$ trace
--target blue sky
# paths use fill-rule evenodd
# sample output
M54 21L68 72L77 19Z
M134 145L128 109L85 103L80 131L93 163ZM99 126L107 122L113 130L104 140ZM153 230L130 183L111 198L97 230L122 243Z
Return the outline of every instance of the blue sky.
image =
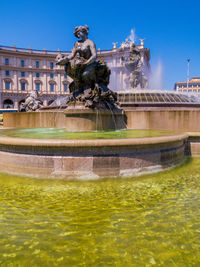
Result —
M81 1L77 0L72 1L62 0L52 1L40 0L27 0L11 1L1 0L0 5L0 45L12 45L14 44L18 47L30 47L40 49L56 50L59 48L62 50L71 50L75 41L73 33L74 27L78 25L89 25L90 29L89 34L89 38L95 41L97 48L106 49L112 48L112 43L116 41L120 43L126 39L130 34L131 29L135 28L136 40L136 44L142 38L146 38L144 46L150 48L151 54L151 61L152 71L155 72L159 62L162 66L162 71L163 89L172 89L176 81L186 80L187 74L187 59L191 58L190 71L190 77L200 76L200 19L199 15L200 5L200 1L196 0L187 1L171 0L150 0L136 1L132 0L114 1L104 0L100 1L90 0Z

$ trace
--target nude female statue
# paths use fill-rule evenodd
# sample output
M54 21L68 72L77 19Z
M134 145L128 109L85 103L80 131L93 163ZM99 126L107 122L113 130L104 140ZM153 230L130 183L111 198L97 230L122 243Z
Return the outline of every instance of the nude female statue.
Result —
M89 28L86 24L85 26L80 26L75 28L74 34L79 40L75 42L74 46L70 55L65 56L59 54L56 59L57 65L65 66L65 70L68 75L73 79L73 82L69 85L69 89L71 94L71 99L77 100L81 102L85 102L85 106L93 108L98 105L100 101L106 98L107 102L103 105L114 105L114 102L116 102L116 94L106 87L109 83L110 70L103 61L98 61L95 43L92 40L88 39L88 32Z

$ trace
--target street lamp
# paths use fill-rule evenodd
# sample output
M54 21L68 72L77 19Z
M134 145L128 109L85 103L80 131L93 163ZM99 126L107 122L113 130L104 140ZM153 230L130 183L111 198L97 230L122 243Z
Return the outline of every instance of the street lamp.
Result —
M190 59L187 59L187 88L188 90L189 77L189 69Z

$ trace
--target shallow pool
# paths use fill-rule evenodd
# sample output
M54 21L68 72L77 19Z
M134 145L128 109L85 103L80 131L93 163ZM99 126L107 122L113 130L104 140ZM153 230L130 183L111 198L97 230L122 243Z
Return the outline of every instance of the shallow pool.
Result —
M16 129L4 129L0 130L0 136L15 137L24 138L28 138L51 139L64 139L69 140L73 139L75 140L98 139L121 139L134 138L151 137L164 136L173 135L177 132L172 131L160 130L126 130L110 131L76 132L70 132L68 131L64 128L34 128L18 129L14 128Z
M39 180L22 177L16 177L0 174L0 266L115 266L200 266L200 159L186 160L185 165L157 174L153 174L131 179L112 179L86 182Z

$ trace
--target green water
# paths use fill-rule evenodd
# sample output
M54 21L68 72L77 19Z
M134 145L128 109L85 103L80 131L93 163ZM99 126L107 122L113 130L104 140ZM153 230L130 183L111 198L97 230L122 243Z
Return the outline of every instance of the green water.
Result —
M32 128L28 129L6 129L0 130L0 136L15 137L24 138L28 138L51 139L65 139L69 140L73 139L77 140L96 139L121 139L134 138L149 137L162 136L171 135L175 134L175 132L162 130L130 130L108 131L86 132L69 132L65 130L67 129L61 128Z
M73 181L40 180L21 177L17 177L1 174L0 181L0 266L140 266L200 266L200 159L186 160L183 166L157 174L147 175L132 179L113 179L109 180L77 182Z

